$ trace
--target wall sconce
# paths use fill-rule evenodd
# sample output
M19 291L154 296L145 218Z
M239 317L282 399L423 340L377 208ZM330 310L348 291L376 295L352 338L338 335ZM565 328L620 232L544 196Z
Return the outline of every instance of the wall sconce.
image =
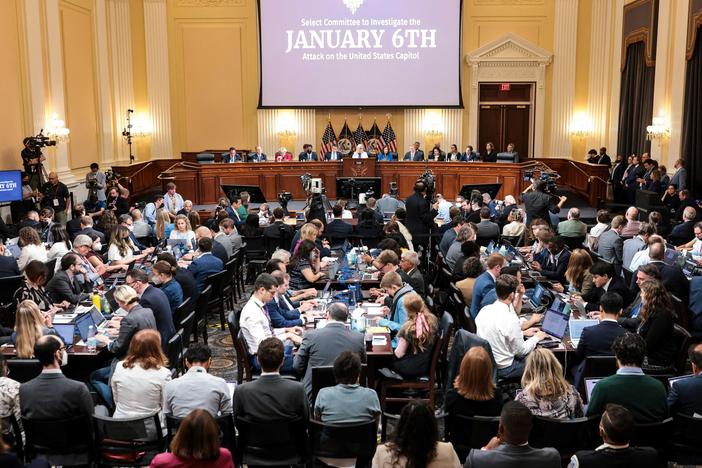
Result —
M584 112L579 112L574 115L572 120L570 129L570 133L573 137L580 138L584 138L589 137L592 133L592 123L588 115Z
M285 112L281 112L278 116L276 125L277 129L277 134L281 137L293 137L297 135L297 123L294 117L291 113Z
M55 140L60 143L65 143L69 141L70 130L65 127L65 123L63 120L59 119L57 114L53 112L51 119L48 123L46 127L48 137Z
M670 135L670 127L665 117L665 115L662 110L657 117L653 117L652 124L646 127L647 135L647 140L662 140Z
M127 109L126 116L126 127L122 130L122 135L125 139L129 147L129 155L130 163L134 161L135 159L132 148L133 142L133 138L147 136L152 133L152 126L150 120L144 115L140 115L136 117L131 117L134 113L134 109Z
M440 115L433 113L428 113L424 121L424 134L426 138L439 138L443 136L444 132L444 127Z

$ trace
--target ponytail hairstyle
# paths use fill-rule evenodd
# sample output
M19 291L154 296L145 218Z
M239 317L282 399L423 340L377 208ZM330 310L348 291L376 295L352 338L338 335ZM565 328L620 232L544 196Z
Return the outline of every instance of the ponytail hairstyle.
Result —
M153 265L152 270L154 273L161 274L172 277L176 274L176 268L174 267L168 262L164 260L159 260Z

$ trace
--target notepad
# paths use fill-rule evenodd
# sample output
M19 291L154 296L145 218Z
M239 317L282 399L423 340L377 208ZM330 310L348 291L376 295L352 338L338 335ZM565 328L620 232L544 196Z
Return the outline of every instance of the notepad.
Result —
M390 333L390 329L386 327L382 326L379 326L375 327L371 327L366 331L368 331L373 334L381 334Z

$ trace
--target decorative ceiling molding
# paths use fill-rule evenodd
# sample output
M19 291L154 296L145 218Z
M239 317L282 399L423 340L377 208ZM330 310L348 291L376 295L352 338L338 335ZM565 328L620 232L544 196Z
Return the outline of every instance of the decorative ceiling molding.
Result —
M466 61L469 65L488 66L495 66L496 63L518 63L522 66L528 66L529 62L534 64L531 66L549 65L552 59L552 54L546 50L512 33L508 33L500 38L481 47L466 55Z

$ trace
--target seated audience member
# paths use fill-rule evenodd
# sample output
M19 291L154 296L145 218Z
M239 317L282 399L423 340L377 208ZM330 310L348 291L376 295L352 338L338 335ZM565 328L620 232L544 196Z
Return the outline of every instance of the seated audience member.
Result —
M161 337L161 343L164 349L166 349L169 341L176 332L171 309L167 295L162 291L156 287L149 284L149 278L146 272L140 269L135 269L127 272L125 284L134 289L139 296L139 304L143 307L152 311L156 323L156 327Z
M610 376L598 381L593 390L587 409L587 416L602 413L605 409L606 405L612 403L621 405L627 408L632 414L636 423L641 424L661 421L668 416L668 408L665 389L662 383L654 378L644 374L641 368L643 364L646 350L646 344L643 338L633 333L627 333L615 339L613 348L617 361L618 368L616 375ZM632 389L635 389L635 398L632 397Z
M514 209L510 210L507 219L506 218L507 224L503 225L502 232L502 236L510 236L514 237L521 236L525 232L526 226L523 221L523 215L521 210L515 207Z
M477 230L476 237L496 239L499 238L500 233L499 226L495 223L491 221L492 214L490 208L485 206L480 209L480 221L477 225Z
M134 222L132 216L129 214L124 214L119 217L119 221L120 225L126 228L129 232L129 239L135 248L135 253L147 253L147 246L140 243L133 231L134 229ZM149 252L154 250L152 248Z
M54 223L51 228L51 236L53 240L53 243L47 253L47 260L50 261L55 259L59 262L61 257L67 253L73 248L67 231L64 225Z
M72 212L72 219L66 222L66 227L67 231L71 239L75 237L82 228L81 224L82 216L85 216L86 214L85 206L81 203L73 205L71 212Z
M223 271L224 267L223 261L212 254L213 240L206 237L198 239L198 250L200 255L191 262L187 269L193 274L197 285L197 289L201 291L205 288L207 278L212 275Z
M178 266L176 259L171 253L164 252L157 255L157 261L166 261L171 267L175 269L174 278L178 282L182 289L183 298L191 298L191 304L196 304L200 294L200 290L198 289L194 275L188 269Z
M144 220L141 210L135 208L131 210L131 214L133 221L133 229L132 234L137 238L146 238L151 237L152 233L152 228L150 224Z
M536 348L527 357L525 370L521 380L522 388L517 394L515 399L529 408L534 415L561 419L575 419L583 416L583 404L580 396L576 389L566 381L562 367L551 350L544 348Z
M640 283L641 297L641 308L638 316L642 320L637 333L643 337L646 343L646 356L645 365L651 365L667 367L673 365L675 357L676 347L673 337L674 331L673 308L672 301L669 294L661 282L656 280L648 280Z
M583 294L581 298L576 297L576 301L584 307L588 311L598 311L600 307L599 303L601 298L604 293L611 292L619 294L623 299L625 305L628 304L627 300L629 292L622 279L614 274L614 267L609 263L600 261L594 264L590 269L594 286L588 294Z
M634 256L637 252L642 250L647 247L649 238L652 235L656 233L654 226L646 222L640 224L638 235L624 241L623 246L623 266L628 269L629 269Z
M11 336L11 342L15 348L17 357L21 359L29 359L33 357L34 351L34 346L40 337L47 335L57 335L53 329L51 321L52 316L50 314L44 315L42 313L34 302L30 300L25 300L17 306L15 321L15 330ZM72 346L72 343L67 344Z
M668 395L668 403L671 413L682 413L690 416L697 415L702 415L702 344L693 344L689 349L688 354L692 368L692 375L688 378L678 380L672 383L670 391Z
M699 263L702 258L702 222L697 222L693 229L694 235L695 237L690 241L684 244L677 247L677 250L688 250L694 259Z
M265 268L265 272L270 274L276 271L279 271L287 274L287 270L285 262L283 260L276 258L272 258L266 262Z
M466 241L475 240L476 235L472 227L467 224L463 224L459 229L455 239L451 245L450 245L444 260L448 267L452 270L458 260L461 256L461 244Z
M114 262L109 264L105 264L102 257L99 252L103 249L99 238L92 238L86 235L80 234L73 241L74 251L80 253L83 265L88 272L88 276L90 280L97 282L102 281L98 278L101 276L107 279L111 273L128 270L128 264L120 262Z
M289 275L281 271L275 271L270 274L277 282L277 288L272 300L265 305L268 312L271 325L275 328L281 328L299 326L304 326L307 322L313 318L303 313L311 309L314 305L314 301L305 301L299 304L297 308L293 306L292 302L287 299L286 294L289 287Z
M520 321L514 309L513 304L519 283L515 277L510 275L502 275L494 282L498 301L482 309L476 320L477 334L490 343L497 366L497 373L500 378L521 378L525 365L524 359L536 346L539 341L546 337L545 333L532 328L523 332ZM534 335L525 341L522 336L525 334Z
M627 224L626 219L622 216L615 216L610 223L611 229L604 232L599 236L597 247L597 254L605 261L612 263L616 266L621 266L623 261L623 244L622 231ZM637 223L637 228L635 233L638 233L638 229L639 225Z
M401 276L395 272L391 272L384 275L380 284L380 288L390 297L391 303L387 312L387 318L380 319L378 325L388 327L394 333L398 332L407 319L408 315L404 303L404 296L414 291L410 285L403 282ZM384 303L385 297L381 295L376 302ZM397 340L393 340L393 347L397 345Z
M243 237L258 237L263 235L263 230L260 226L259 219L259 215L255 213L252 213L247 216L246 220L239 230Z
M213 231L206 226L201 226L195 229L195 238L198 244L201 239L206 238L212 240L211 253L214 257L218 258L224 266L229 260L229 256L225 247L219 242L213 239L214 235ZM199 249L192 253L189 253L183 256L183 260L190 260L200 255L203 252Z
M157 412L161 412L164 396L164 388L167 382L171 380L171 373L167 366L167 357L163 354L160 336L155 330L145 329L136 333L130 343L127 354L123 360L117 363L113 374L110 380L110 384L115 405L114 418L131 418L144 417Z
M676 245L684 244L695 238L694 233L694 227L697 216L697 212L695 208L691 206L689 206L684 209L682 217L682 223L675 225L670 233L669 238L670 242Z
M533 424L533 416L529 408L517 401L512 401L505 404L501 413L497 436L490 440L486 447L471 450L464 464L464 468L478 468L495 466L521 468L561 468L561 458L559 452L553 448L533 448L528 443L530 434Z
M484 271L483 265L479 258L475 257L468 257L463 263L463 273L464 279L456 282L456 286L461 292L465 304L471 304L474 285L478 276L480 276Z
M477 318L484 297L490 290L495 289L495 282L506 262L504 256L493 252L488 258L486 264L486 271L477 277L474 284L472 294L470 311L473 318Z
M493 366L488 352L482 346L473 346L464 355L461 361L460 370L453 383L453 387L445 395L444 410L451 416L455 415L468 416L499 416L503 404L501 392L497 390L493 377Z
M52 299L53 303L61 303L65 301L76 306L79 302L89 299L89 295L82 292L81 288L76 279L76 275L81 274L86 275L87 273L78 255L72 253L68 253L61 258L60 270L56 272L46 287L46 294Z
M384 467L389 466L398 468L421 467L433 468L446 467L460 467L460 462L451 442L440 442L437 424L433 410L427 403L412 401L403 408L393 436L389 442L377 446L372 462L372 467Z
M661 465L656 449L648 447L630 447L629 443L635 431L635 422L631 412L621 405L613 404L608 404L605 409L600 420L599 429L599 434L604 443L594 450L582 450L575 453L570 461L569 468L578 468L628 466L646 468L653 468Z
M333 238L345 238L353 233L353 226L342 219L343 206L336 204L332 207L333 220L326 225L326 236Z
M384 225L383 230L384 235L386 239L391 239L397 242L401 249L407 250L411 251L410 246L407 242L406 238L403 236L398 223L391 221Z
M175 217L174 224L174 228L169 235L169 239L182 240L186 242L186 245L189 250L194 250L196 246L195 233L192 228L189 220L186 215L179 214Z
M457 215L452 218L451 223L446 223L443 227L447 227L443 234L441 239L439 243L439 248L441 252L444 257L448 254L448 250L455 240L457 236L458 232L465 223L465 221L462 215Z
M48 258L47 251L36 230L30 227L24 227L19 230L18 237L19 237L17 246L21 248L21 253L17 260L17 264L20 270L24 270L25 266L32 260L37 260L41 262L47 262Z
M182 209L178 211L176 215L183 215L188 216L192 211L193 213L193 202L190 200L185 200L183 203L183 207Z
M7 250L4 244L0 241L0 278L5 278L15 276L19 276L21 273L16 260L12 255L6 255Z
M584 237L587 233L587 225L580 220L580 210L574 207L569 210L565 221L562 221L558 224L557 229L558 235L565 237Z
M355 228L355 232L358 236L366 238L377 238L382 236L383 232L383 225L377 221L373 210L366 209L362 211L359 217L358 223Z
M592 259L589 253L583 249L575 249L571 254L564 275L567 285L567 291L572 292L576 292L582 295L586 295L590 293L594 286L593 278L590 270L593 264ZM553 288L558 292L562 293L566 291L563 284L557 283Z
M241 311L240 322L241 331L252 359L252 365L255 370L260 368L256 353L261 342L267 338L274 337L278 338L281 342L288 339L298 344L302 341L298 335L302 329L298 327L294 327L279 329L274 329L271 324L265 311L265 304L271 301L277 287L277 280L270 275L263 273L256 278L251 297ZM292 371L292 348L286 351L283 371Z
M403 252L402 253L399 262L399 266L404 275L405 281L422 297L425 293L425 282L424 277L418 268L419 262L419 258L417 253L413 251L408 250Z
M661 244L665 245L666 243L665 239L661 236L656 234L649 236L648 243L645 249L643 249L635 253L630 264L629 269L632 272L637 270L640 266L647 265L651 261L650 254L650 249L652 245L657 244Z
M66 307L70 304L67 302L60 303L58 307L54 305L53 301L46 292L44 285L49 273L47 266L43 263L35 260L30 262L25 268L24 274L25 278L21 285L15 292L13 296L16 302L20 303L26 300L30 300L34 302L42 312L54 313L60 311L60 307Z
M675 185L667 184L666 189L661 198L662 203L672 212L676 211L680 205L680 199L677 192L677 188Z
M307 331L303 336L302 342L295 356L293 365L298 375L304 375L303 380L308 397L312 404L312 367L328 366L333 364L335 359L341 351L349 351L357 354L365 362L366 356L363 334L347 329L345 325L348 318L348 307L342 303L332 303L327 308L326 317L327 323L325 327L320 329Z
M167 297L172 316L176 310L183 302L184 300L183 290L181 286L174 277L177 269L165 261L157 261L152 268L152 275L151 280Z
M438 335L438 319L429 311L421 297L413 292L404 296L402 300L408 318L402 325L397 334L397 345L394 351L395 360L392 369L404 378L411 379L425 376L430 372L432 354Z
M633 207L628 208L625 214L625 226L620 234L623 238L630 238L634 236L638 233L641 222L638 219L639 215L638 208L631 206Z
M158 468L235 468L232 455L229 450L220 446L220 430L213 416L207 411L203 409L195 409L182 420L174 437L170 444L170 452L158 454L152 461L150 467Z
M605 209L597 211L596 218L597 224L591 228L589 233L586 238L587 246L592 250L596 251L600 235L608 229L609 229L611 221L611 217L609 211Z
M174 225L172 221L168 211L165 209L160 209L156 211L156 216L155 227L154 231L155 237L158 242L164 241L166 239L170 238L170 235L174 229Z
M130 231L125 227L121 225L114 228L110 237L110 243L107 254L109 261L118 264L126 264L131 263L144 257L147 255L146 253L136 254L137 249L129 237Z
M564 285L566 281L565 274L568 267L571 254L565 246L565 240L562 236L558 235L551 238L547 245L548 250L539 261L534 261L531 265L533 269L537 271L550 280L557 281Z
M118 321L118 331L116 339L113 332L109 332L110 336L102 334L95 335L97 340L107 345L107 350L113 354L116 360L123 359L129 348L133 337L137 332L147 329L157 329L153 313L150 309L142 307L139 303L139 297L134 289L126 285L122 285L115 287L114 298L120 309L124 310L128 314ZM111 405L112 399L111 389L108 383L112 370L109 366L93 372L90 377L90 382L106 403Z
M518 265L512 265L503 268L501 271L501 276L508 275L515 277L517 281L517 291L512 305L515 311L518 315L521 314L523 303L523 297L526 289L522 283L522 275ZM543 314L537 313L532 313L530 319L520 318L522 330L525 331L529 329L543 319ZM497 301L496 289L491 289L484 297L481 305L481 309Z
M280 375L286 356L282 341L272 336L261 340L256 350L257 360L263 373L258 379L243 384L237 387L234 408L235 414L253 422L266 423L273 421L283 422L298 419L305 421L309 418L309 403L302 383L284 379ZM272 282L268 279L269 289L272 289ZM262 279L256 281L263 283Z
M661 274L661 281L663 285L669 293L686 302L689 297L690 286L690 282L683 272L681 267L676 264L668 264L664 262L666 247L664 243L654 243L649 248L649 254L650 260L649 264L658 268Z
M333 360L333 372L337 385L320 389L314 404L314 417L323 423L342 424L349 424L369 421L379 416L381 410L378 396L375 390L364 387L359 384L362 364L358 352L348 351L343 351Z
M74 238L81 234L86 235L92 238L96 237L100 239L101 243L105 244L107 239L106 240L105 234L93 228L93 218L90 216L86 216L84 215L78 219L80 219L80 230L74 233L73 238Z
M297 290L309 288L313 285L313 283L324 277L324 273L320 271L320 252L315 243L309 240L303 240L299 245L296 252L293 255L288 266L288 270L290 273L290 283L292 288Z
M212 360L212 354L210 349L207 345L199 343L192 343L186 351L184 359L187 372L178 378L166 383L164 390L164 413L170 414L178 418L184 418L192 411L199 409L205 409L214 417L226 414L232 414L233 408L229 388L224 379L208 373Z

